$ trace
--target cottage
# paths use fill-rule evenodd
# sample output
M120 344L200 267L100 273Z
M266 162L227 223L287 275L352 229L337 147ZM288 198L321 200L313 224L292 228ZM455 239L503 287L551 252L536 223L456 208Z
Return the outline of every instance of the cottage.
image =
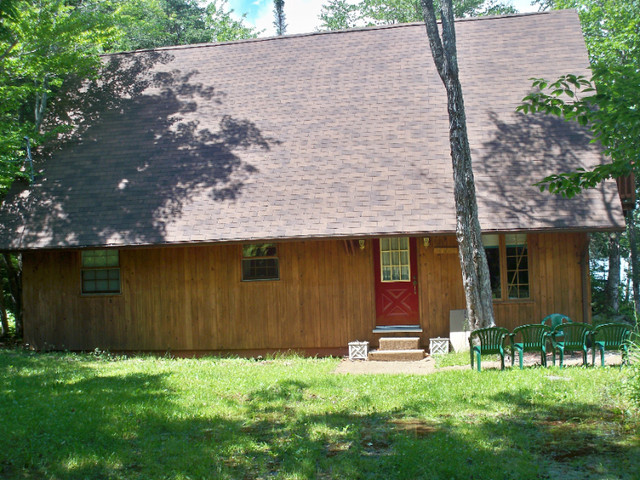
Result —
M425 346L432 337L448 337L450 311L465 307L455 236L455 220L445 92L433 64L423 23L212 44L185 46L105 56L108 72L104 80L82 90L78 105L79 129L43 167L32 186L9 194L1 213L0 249L23 252L24 339L32 345L78 350L100 348L121 351L228 352L251 354L290 349L319 354L344 353L350 340L368 340L375 345L381 335L414 333ZM468 19L457 21L459 58L482 225L492 276L496 322L511 329L559 310L579 321L589 320L588 232L619 230L624 224L615 181L570 200L541 192L533 183L552 173L595 164L603 159L583 128L544 115L524 116L514 110L530 89L531 77L555 78L564 73L588 74L588 61L577 14L572 11Z

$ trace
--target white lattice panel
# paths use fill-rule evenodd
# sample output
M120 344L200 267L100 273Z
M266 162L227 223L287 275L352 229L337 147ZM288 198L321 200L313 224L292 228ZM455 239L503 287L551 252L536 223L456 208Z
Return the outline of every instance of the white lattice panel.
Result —
M437 337L439 338L430 338L430 355L441 354L447 354L449 351L449 338L443 338Z
M367 341L362 342L358 341L348 343L349 349L349 360L367 360L368 356L368 350L369 342Z

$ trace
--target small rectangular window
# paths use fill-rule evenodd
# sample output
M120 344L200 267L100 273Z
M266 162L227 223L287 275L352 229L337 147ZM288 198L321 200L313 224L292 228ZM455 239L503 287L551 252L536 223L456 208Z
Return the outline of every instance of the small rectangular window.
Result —
M279 280L279 261L277 255L277 246L274 244L252 244L243 246L242 271L242 281Z
M519 234L505 235L506 253L507 294L509 299L516 299L529 298L528 257L527 240L525 235Z
M483 235L483 241L489 269L492 293L492 297L495 299L501 299L501 286L500 263L500 254L499 235Z
M120 294L120 281L119 252L116 250L86 250L81 252L82 262L82 294Z

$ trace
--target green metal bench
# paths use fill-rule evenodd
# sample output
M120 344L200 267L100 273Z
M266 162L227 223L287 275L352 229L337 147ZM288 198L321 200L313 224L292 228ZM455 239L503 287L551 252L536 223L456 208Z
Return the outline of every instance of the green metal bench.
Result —
M592 326L584 323L573 323L557 324L548 335L552 345L552 353L553 365L555 366L556 349L560 355L560 368L563 368L564 356L564 351L581 351L583 358L583 365L587 365L587 344L589 336L592 331Z
M489 327L480 329L471 332L469 339L471 368L474 369L474 353L477 357L477 369L481 372L481 354L499 354L501 358L501 369L504 370L504 340L509 335L509 331L505 328L501 327Z
M546 343L548 335L552 330L550 326L542 324L529 324L516 327L510 335L512 350L512 354L511 358L513 367L516 351L519 356L519 363L520 369L523 369L523 356L524 352L541 352L541 364L546 367Z
M622 350L622 365L629 362L628 355L628 343L631 333L631 326L624 323L610 323L606 324L600 324L593 329L593 333L592 364L595 365L595 360L596 350L600 350L601 366L604 367L605 363L605 349L613 349Z

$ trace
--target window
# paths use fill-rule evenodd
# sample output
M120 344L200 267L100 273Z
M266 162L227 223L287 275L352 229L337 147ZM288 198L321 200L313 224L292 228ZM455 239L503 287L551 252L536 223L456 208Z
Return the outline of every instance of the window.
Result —
M279 280L279 261L277 255L277 246L274 244L252 244L243 246L242 271L242 281Z
M409 242L409 238L404 237L402 238L384 238L380 240L380 249L381 281L384 282L410 281Z
M487 258L491 280L491 286L494 299L499 300L524 299L530 298L528 255L527 238L526 234L512 234L502 235L492 234L483 236L483 241Z
M116 250L86 250L81 252L82 262L82 294L120 294L120 281L119 252Z

